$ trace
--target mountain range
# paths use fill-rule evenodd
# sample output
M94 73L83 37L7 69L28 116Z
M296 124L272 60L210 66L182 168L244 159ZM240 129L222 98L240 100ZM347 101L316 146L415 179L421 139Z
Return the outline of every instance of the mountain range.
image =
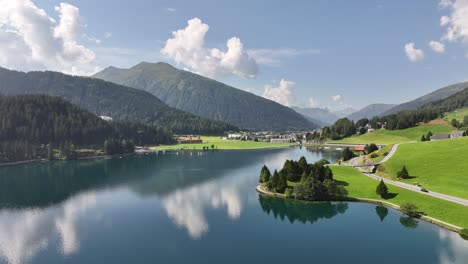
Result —
M152 63L142 62L128 69L109 67L93 76L97 78L146 91L154 95L170 106L196 115L215 120L220 120L234 125L240 128L252 130L309 130L317 128L318 126L290 108L270 100L205 77L186 71L178 69L166 63Z
M169 107L155 96L147 92L93 78L72 76L56 72L21 72L0 68L0 95L42 94L60 97L68 101L98 115L111 117L115 119L128 120L137 120L155 124L171 130L176 133L219 134L229 130L237 130L238 128L223 122L211 120Z
M324 108L309 108L293 107L291 108L305 117L313 121L322 126L326 126L332 124L337 120L340 118L340 117L329 110L330 109Z
M375 116L379 116L383 113L396 106L396 104L371 104L347 116L347 118L356 122L357 121L363 118L367 118L369 119Z
M435 91L420 97L408 102L400 104L382 113L381 116L383 116L397 113L403 110L414 110L419 108L427 104L441 100L462 91L468 87L468 82L462 82L456 84L450 85L439 89Z

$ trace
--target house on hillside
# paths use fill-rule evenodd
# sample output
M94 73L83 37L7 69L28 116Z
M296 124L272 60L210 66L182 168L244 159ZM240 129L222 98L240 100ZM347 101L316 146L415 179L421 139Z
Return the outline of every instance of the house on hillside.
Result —
M454 132L453 130L450 134L450 138L458 138L463 137L464 133L464 131L460 131L456 130Z
M450 138L450 134L436 134L430 137L431 142L432 141L434 141L448 139Z
M356 152L365 153L365 146L363 145L357 145L359 146L354 146L354 151Z

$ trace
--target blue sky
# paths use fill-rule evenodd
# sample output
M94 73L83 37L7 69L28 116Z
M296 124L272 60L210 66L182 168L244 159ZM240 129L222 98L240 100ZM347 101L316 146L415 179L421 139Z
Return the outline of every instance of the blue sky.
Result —
M107 66L130 67L143 60L153 62L164 61L180 68L186 68L242 89L266 96L287 105L316 106L340 109L349 106L359 108L371 103L399 103L413 99L441 87L468 79L468 60L465 56L468 50L468 21L461 19L455 20L468 6L467 0L459 0L454 3L424 0L414 1L297 1L174 1L62 0L79 9L80 30L73 40L79 44L80 55L74 60L62 62L72 56L61 54L58 62L28 64L17 61L6 61L6 67L27 70L44 68L77 73L89 73ZM240 65L228 66L215 61L213 67L225 65L213 74L192 66L199 66L200 62L193 62L195 57L185 53L184 58L174 59L177 53L187 41L178 42L165 54L161 53L173 31L186 29L189 19L198 18L201 24L210 26L204 37L204 48L207 53L216 48L226 57L226 42L233 37L237 37L243 46L242 54L255 62L257 71L253 71L249 61L240 59ZM61 1L47 0L32 0L33 4L59 23L60 16L69 14L65 9L55 10ZM443 45L443 53L439 45L438 53L431 48L430 41L435 41ZM405 44L414 43L414 49L408 50L412 55L405 54ZM446 16L452 20L441 27L441 16ZM447 36L449 27L455 29L455 35ZM14 28L15 24L2 23Z

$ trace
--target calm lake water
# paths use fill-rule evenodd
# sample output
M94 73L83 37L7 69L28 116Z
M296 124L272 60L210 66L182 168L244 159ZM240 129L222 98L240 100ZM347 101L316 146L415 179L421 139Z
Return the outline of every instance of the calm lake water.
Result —
M258 195L255 190L261 165L266 164L271 168L280 168L286 159L297 159L303 155L311 162L324 158L331 160L338 158L336 152L290 148L269 150L207 152L200 156L196 153L136 156L112 159L46 163L0 168L0 263L262 263L383 263L468 263L468 243L456 234L424 222L405 218L397 211L373 205L357 203L308 203L270 198Z

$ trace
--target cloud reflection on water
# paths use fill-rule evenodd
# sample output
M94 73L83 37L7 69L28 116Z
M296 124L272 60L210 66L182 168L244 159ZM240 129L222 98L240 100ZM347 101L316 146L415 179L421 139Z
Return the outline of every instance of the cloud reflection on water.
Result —
M42 250L46 249L56 236L60 237L61 244L60 244L62 255L68 255L72 254L78 250L80 245L79 238L77 231L77 221L80 214L96 205L96 196L94 192L89 192L75 197L58 206L41 209L6 209L0 210L0 258L4 259L11 264L17 264L26 263Z

